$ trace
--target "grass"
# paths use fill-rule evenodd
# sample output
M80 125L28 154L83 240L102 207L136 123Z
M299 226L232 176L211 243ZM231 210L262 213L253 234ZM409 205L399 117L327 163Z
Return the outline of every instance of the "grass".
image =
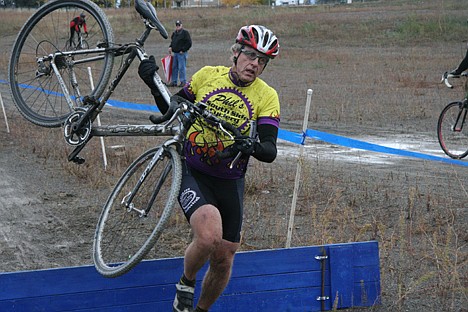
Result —
M459 83L454 90L449 90L439 83L440 74L455 67L464 55L468 30L466 1L445 0L413 1L393 1L376 1L346 5L267 9L259 7L186 9L158 11L158 15L170 32L176 19L182 20L194 39L194 46L190 54L188 69L189 76L205 64L229 64L227 51L240 25L255 23L266 24L276 31L281 41L281 55L266 68L263 78L278 90L282 107L282 128L300 132L307 89L314 90L308 127L348 136L417 134L435 141L435 127L439 113L445 104L464 95ZM369 164L365 161L352 163L326 158L320 154L320 142L310 142L312 146L305 158L292 242L293 246L314 245L369 240L379 240L380 250L383 306L370 309L377 311L465 311L468 302L467 275L467 231L468 175L466 169L428 162L418 163L418 170L414 169L415 162L401 160L401 166ZM273 166L253 161L248 172L242 250L284 247L294 182L295 159L280 158ZM108 149L110 168L103 172L98 140L93 140L84 152L87 162L81 167L65 162L69 149L63 142L61 130L39 129L17 118L13 126L12 139L45 162L58 162L67 174L75 175L85 184L103 189L109 188L129 163L146 148L158 143L152 138L134 140L106 139L108 145L126 144L124 155L117 155ZM9 52L15 36L22 24L32 12L0 11L0 30L6 41L0 49L0 78L5 78ZM135 39L142 29L133 10L106 10L117 38L122 41ZM140 103L151 103L151 97L132 69L114 97ZM169 236L163 238L168 245L165 255L180 254L189 238L189 232L186 237L174 239ZM147 51L160 57L166 53L168 44L155 35L147 43ZM178 212L172 221L175 231L186 232L185 221Z

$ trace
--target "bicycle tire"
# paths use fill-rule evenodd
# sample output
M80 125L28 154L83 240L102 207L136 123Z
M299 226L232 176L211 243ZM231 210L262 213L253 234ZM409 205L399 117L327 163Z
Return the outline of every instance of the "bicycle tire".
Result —
M467 107L462 104L462 102L458 101L449 103L442 111L438 120L437 132L439 143L445 154L454 159L462 159L468 155L468 125L465 124L468 111Z
M147 151L137 158L127 169L119 180L108 198L100 216L95 233L93 245L93 258L97 272L106 277L117 277L129 271L143 259L154 246L165 227L173 210L179 192L182 175L182 168L180 156L173 147L157 147ZM141 210L154 198L149 215L143 218L135 211L129 211L123 202L141 179L143 180L131 203ZM154 161L154 166L148 171L147 166ZM159 156L153 160L154 155Z
M62 76L73 103L69 105L59 84L58 79L51 68L51 61L39 63L38 59L54 53L64 51L70 36L69 24L71 20L82 12L86 12L86 22L89 35L87 42L95 48L99 44L107 44L110 48L114 41L112 28L104 12L94 3L88 0L54 0L44 4L29 18L20 31L15 41L10 58L8 75L10 90L16 106L22 115L31 122L37 125L45 127L60 127L74 108L69 106L80 106L80 98L85 95L92 95L98 98L104 91L112 73L114 55L110 52L102 53L102 59L84 63L74 63L82 59L86 56L75 55L71 61L62 55L57 56L55 62ZM94 79L94 86L92 90L87 67L92 67ZM79 93L72 86L72 72L75 74Z

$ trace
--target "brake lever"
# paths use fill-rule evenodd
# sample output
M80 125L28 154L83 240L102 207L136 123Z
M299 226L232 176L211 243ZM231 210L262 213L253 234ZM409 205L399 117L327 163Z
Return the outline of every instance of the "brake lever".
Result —
M256 132L256 121L251 120L250 123L250 128L249 135L251 138L255 138L257 133ZM238 161L242 155L242 152L239 151L236 156L233 160L229 166L230 169L234 169L233 168Z

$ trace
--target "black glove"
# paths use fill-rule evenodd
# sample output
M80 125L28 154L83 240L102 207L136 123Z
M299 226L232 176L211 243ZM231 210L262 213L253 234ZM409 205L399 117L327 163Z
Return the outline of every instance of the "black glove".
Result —
M152 55L147 59L142 61L140 64L138 69L138 73L141 79L152 89L156 87L154 83L153 79L155 72L159 69L157 65L156 64L155 59L153 55Z
M254 153L255 147L255 139L252 138L248 136L240 135L242 136L239 136L235 137L235 141L234 148L241 152L245 155L250 155Z

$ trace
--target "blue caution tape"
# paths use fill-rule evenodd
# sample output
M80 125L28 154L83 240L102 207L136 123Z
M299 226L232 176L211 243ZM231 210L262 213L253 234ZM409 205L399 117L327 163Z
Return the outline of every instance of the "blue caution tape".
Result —
M105 103L112 107L122 108L126 109L137 110L145 111L160 112L156 105L152 104L142 104L132 103L115 100L109 100ZM30 89L37 90L44 93L49 95L60 96L64 96L63 93L48 90L38 87L22 84L19 86L25 89ZM0 83L8 84L7 80L0 80ZM75 98L72 94L71 97L73 99Z
M115 100L107 100L106 104L112 107L122 108L127 109L136 110L147 111L156 112L160 112L158 108L155 104L141 104L131 103Z
M287 141L297 144L304 144L304 136L301 134L293 132L287 130L279 129L278 136L278 138Z
M304 145L306 137L325 142L346 147L371 151L381 153L417 158L426 160L435 161L464 166L468 167L468 162L415 152L393 148L349 138L320 131L317 130L307 129L305 133L297 133L287 130L279 129L278 138L297 144ZM108 100L107 105L114 107L135 110L149 111L154 112L160 112L156 105L150 104L139 104L126 102L115 100ZM0 83L9 83L4 80L0 80ZM61 94L49 92L49 94L59 95ZM44 89L40 91L46 92Z
M314 139L330 143L347 147L365 150L382 153L411 157L434 161L444 162L447 163L465 166L468 166L468 162L447 158L436 156L415 152L393 148L366 142L341 136L314 130L309 129L305 132L307 136Z

